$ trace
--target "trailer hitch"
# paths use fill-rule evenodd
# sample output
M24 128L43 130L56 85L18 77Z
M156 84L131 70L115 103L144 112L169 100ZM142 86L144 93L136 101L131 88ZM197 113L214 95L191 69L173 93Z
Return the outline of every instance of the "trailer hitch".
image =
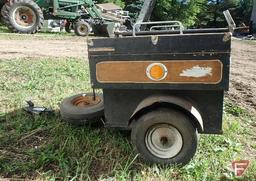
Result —
M54 112L51 108L41 107L37 107L36 105L36 108L33 102L29 100L30 101L26 101L28 105L27 107L23 108L25 111L29 113L35 115L33 114L40 115L44 113L49 114L55 113Z

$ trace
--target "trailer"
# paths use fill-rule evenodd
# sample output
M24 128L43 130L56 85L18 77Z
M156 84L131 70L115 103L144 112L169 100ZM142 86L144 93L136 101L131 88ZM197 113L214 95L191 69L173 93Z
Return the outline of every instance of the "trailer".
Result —
M116 32L116 38L96 38L88 40L88 46L91 83L94 93L73 96L64 100L61 105L61 112L62 118L74 124L88 121L95 117L102 118L105 127L131 131L131 141L135 149L144 160L151 163L185 165L191 160L196 152L198 141L198 134L222 134L224 92L229 89L229 82L231 51L231 40L232 32L235 28L235 23L227 10L225 15L230 28L196 29L184 29L181 23L176 21L160 22L139 22L134 25L132 32ZM138 31L137 26L141 27L146 25L151 27L146 31ZM95 89L101 89L103 94L95 94Z

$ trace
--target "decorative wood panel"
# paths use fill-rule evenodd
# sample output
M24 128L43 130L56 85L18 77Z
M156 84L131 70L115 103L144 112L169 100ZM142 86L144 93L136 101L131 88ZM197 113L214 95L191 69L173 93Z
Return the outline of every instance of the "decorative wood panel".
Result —
M185 83L194 84L218 84L222 80L222 76L223 66L221 61L217 60L167 60L163 61L107 61L101 62L96 64L96 73L97 81L101 83L158 83L181 84L187 84ZM152 80L147 76L146 69L153 63L160 63L164 65L167 69L167 75L164 79L159 81Z

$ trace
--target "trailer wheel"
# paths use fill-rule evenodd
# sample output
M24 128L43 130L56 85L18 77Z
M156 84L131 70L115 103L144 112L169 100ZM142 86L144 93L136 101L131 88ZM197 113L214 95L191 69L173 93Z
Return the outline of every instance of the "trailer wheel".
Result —
M145 114L137 120L132 127L131 138L132 143L137 151L144 160L150 163L167 164L173 164L184 165L188 163L192 158L196 152L197 144L198 140L197 131L190 122L189 118L184 114L178 111L166 108L162 108L149 112Z
M90 32L91 28L91 26L89 25L90 24L84 21L80 20L76 22L74 30L75 30L75 34L79 36L88 36Z
M42 28L44 20L43 13L39 6L32 0L14 0L5 4L6 8L3 9L3 16L8 27L11 31L18 33L26 33L31 34L35 33L40 29Z
M76 95L66 98L61 102L60 107L60 112L62 120L74 125L84 125L88 123L91 123L100 119L104 114L104 108L103 99L102 95L98 94L97 93L94 101L92 93L86 93L84 94L80 94Z

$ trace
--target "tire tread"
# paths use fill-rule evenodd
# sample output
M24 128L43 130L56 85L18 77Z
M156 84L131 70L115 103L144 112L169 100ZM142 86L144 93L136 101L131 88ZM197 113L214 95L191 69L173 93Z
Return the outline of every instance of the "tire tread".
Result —
M44 19L43 13L41 9L34 1L30 0L10 0L10 1L6 3L2 9L1 13L4 22L11 31L17 33L21 33L34 34L36 33L43 27ZM32 7L36 10L36 14L38 15L38 20L39 18L38 24L31 29L26 31L23 31L16 28L11 22L10 15L12 8L15 4L26 4Z

